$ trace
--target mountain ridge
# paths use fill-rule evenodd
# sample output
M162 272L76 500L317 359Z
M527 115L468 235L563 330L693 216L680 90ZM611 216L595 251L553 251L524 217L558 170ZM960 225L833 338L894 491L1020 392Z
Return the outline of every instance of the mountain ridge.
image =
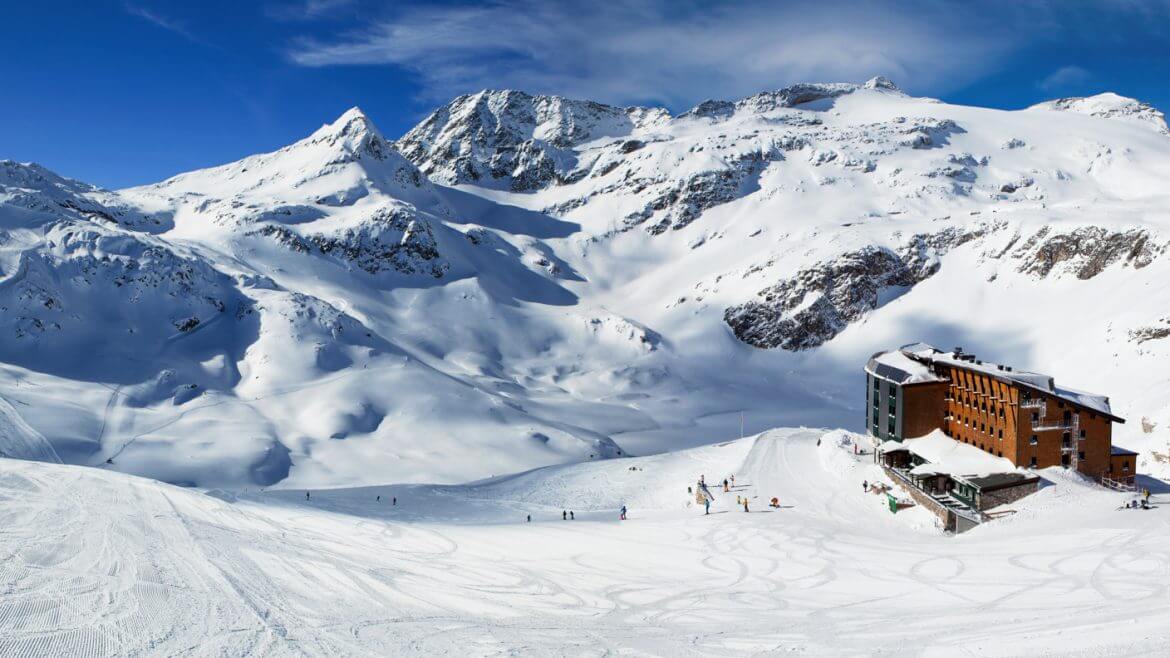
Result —
M710 101L680 115L508 91L461 95L393 142L356 106L287 147L147 185L110 192L7 161L0 168L0 300L8 339L0 356L0 394L61 459L202 486L325 486L393 481L456 482L555 463L661 451L737 432L741 416L750 427L861 423L854 372L875 349L919 340L986 347L1081 387L1111 392L1121 412L1170 425L1167 382L1135 365L1170 359L1170 342L1160 339L1170 301L1155 283L1168 273L1165 177L1170 175L1170 147L1143 109L1117 97L1012 112L959 106L908 96L886 79L859 84L803 84L731 101ZM1153 440L1140 423L1123 426L1122 442L1143 450L1148 468L1156 463ZM1087 314L1068 310L1073 298L1096 300Z

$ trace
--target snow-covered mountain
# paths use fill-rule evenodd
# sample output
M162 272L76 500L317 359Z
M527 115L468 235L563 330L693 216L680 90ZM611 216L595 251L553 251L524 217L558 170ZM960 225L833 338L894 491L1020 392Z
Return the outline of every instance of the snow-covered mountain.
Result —
M1118 444L1146 451L1144 469L1158 469L1170 420L1170 290L1164 284L1170 271L1170 139L1160 112L1115 95L1053 101L1020 111L990 110L910 97L882 77L863 84L803 84L734 101L709 100L680 115L504 90L458 97L392 143L356 108L292 146L148 186L111 192L59 177L35 165L3 162L0 173L0 393L22 428L9 449L204 486L357 484L391 481L459 481L554 463L684 447L736 432L780 425L862 426L861 365L877 349L919 340L967 347L997 360L1051 373L1067 385L1106 393L1130 423L1117 430Z

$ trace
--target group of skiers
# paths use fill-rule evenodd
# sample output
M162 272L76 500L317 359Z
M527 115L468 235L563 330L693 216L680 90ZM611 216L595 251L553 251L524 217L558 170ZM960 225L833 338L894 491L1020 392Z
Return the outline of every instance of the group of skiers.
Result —
M1142 490L1140 499L1136 499L1130 502L1126 503L1125 508L1133 508L1150 509L1150 499L1151 493L1148 488Z
M572 510L562 510L562 520L575 520L575 512ZM620 509L619 518L621 520L627 520L627 508L624 504ZM526 516L526 522L530 523L532 519L531 513Z
M703 505L705 515L709 515L711 504L714 498L705 481L705 475L700 475L695 488L688 487L687 492L695 496L696 502ZM742 507L744 512L750 512L749 497L742 495L736 495L736 505ZM730 494L731 488L735 486L735 476L734 474L722 480L722 491ZM780 508L778 497L772 497L769 505L774 508Z

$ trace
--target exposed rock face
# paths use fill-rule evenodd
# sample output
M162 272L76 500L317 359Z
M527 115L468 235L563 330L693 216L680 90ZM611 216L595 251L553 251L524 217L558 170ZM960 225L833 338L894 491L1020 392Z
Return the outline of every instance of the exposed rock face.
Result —
M446 183L476 183L482 185L501 185L516 191L530 191L563 181L576 166L576 156L571 147L599 138L625 136L636 128L667 120L669 116L665 110L634 107L616 107L589 101L577 101L554 96L533 96L519 91L485 91L462 96L436 111L397 142L397 149L431 178Z
M1136 328L1129 330L1128 335L1130 340L1138 344L1153 340L1160 340L1170 337L1170 318L1161 318L1155 325Z
M1021 260L1018 271L1033 274L1043 279L1057 269L1074 273L1078 279L1089 279L1099 274L1106 268L1118 262L1140 269L1150 264L1156 256L1163 251L1165 247L1154 244L1145 230L1133 229L1122 232L1113 232L1101 227L1082 227L1067 233L1052 235L1047 227L1032 236L1011 255Z
M834 259L799 271L794 276L758 292L763 301L754 301L729 308L724 312L724 320L740 340L759 348L780 348L795 351L818 347L879 306L879 293L886 288L908 288L932 276L940 267L938 257L950 249L982 235L983 229L968 231L953 229L935 234L917 234L896 252L882 247L870 246L844 254Z
M300 233L288 227L270 223L249 234L266 236L297 252L323 254L353 265L370 274L385 272L396 272L404 274L423 274L439 279L449 270L450 264L441 257L431 226L426 220L415 216L408 207L382 207L357 226L330 233L312 232Z

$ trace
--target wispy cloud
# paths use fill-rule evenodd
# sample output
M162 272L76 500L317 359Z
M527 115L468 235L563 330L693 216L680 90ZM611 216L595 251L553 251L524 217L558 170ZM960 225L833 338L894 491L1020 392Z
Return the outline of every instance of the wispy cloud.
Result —
M879 73L921 89L944 90L961 86L990 67L1011 49L1012 41L993 12L956 11L926 0L895 5L875 2L819 1L712 3L695 0L653 0L635 3L558 3L518 0L475 6L412 6L368 27L326 39L304 38L295 41L288 55L298 64L314 67L338 65L395 65L414 72L428 97L439 99L485 87L510 87L618 102L656 102L679 108L708 96L736 97L798 81L860 81Z
M123 6L127 13L145 20L160 28L171 32L195 44L210 47L216 47L194 33L181 21L163 15L151 9L138 5L127 3Z
M1046 92L1059 92L1082 86L1091 81L1093 76L1088 70L1079 66L1070 65L1059 68L1041 80L1037 85L1042 90Z
M284 21L306 21L347 17L359 4L358 0L298 0L294 2L279 2L267 5L264 12L272 18Z

